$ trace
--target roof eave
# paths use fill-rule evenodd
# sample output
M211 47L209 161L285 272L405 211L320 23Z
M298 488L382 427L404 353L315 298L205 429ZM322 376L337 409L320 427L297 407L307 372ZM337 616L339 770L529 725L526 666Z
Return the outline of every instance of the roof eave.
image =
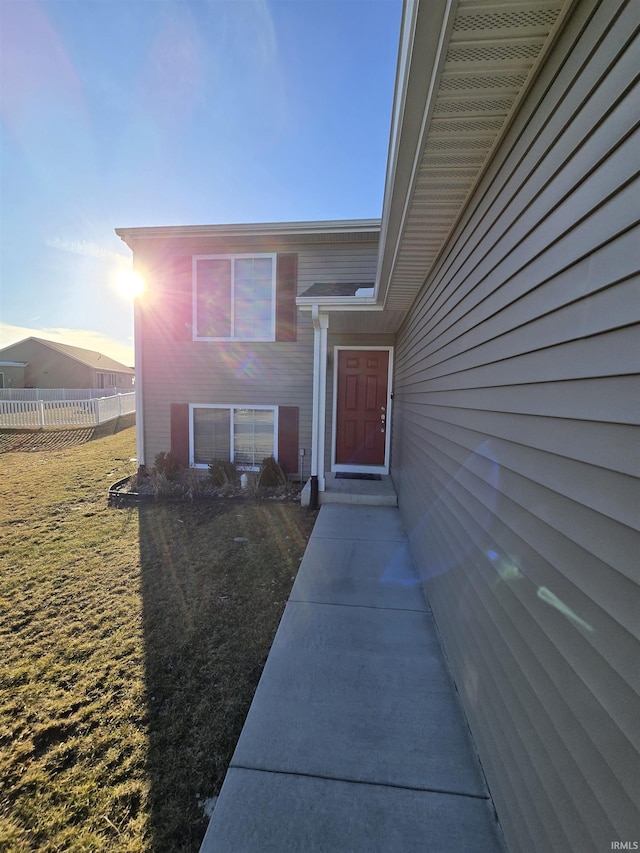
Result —
M115 373L121 373L129 375L135 375L135 369L122 364L107 356L104 357L118 367L110 366L98 366L78 355L69 352L56 346L56 342L36 337L31 337L24 340L34 340L54 351L58 354L77 362L85 367L98 372ZM90 351L95 353L102 358L103 354L98 351Z
M358 237L369 236L372 241L377 240L380 232L381 219L370 219L317 221L205 225L116 228L115 233L128 245L142 240L147 241L192 238L250 238L255 237L306 238L321 238L330 243L332 236L343 241L345 237L351 234Z
M376 284L378 299L390 310L408 312L425 281L437 268L449 240L466 211L527 96L576 0L522 0L510 5L498 0L485 0L477 6L455 0L406 0L385 192Z
M411 188L418 166L421 144L437 93L437 83L446 51L448 33L453 24L458 0L431 0L428 4L415 0L405 0L402 25L385 186L375 293L378 301L384 303L399 242Z

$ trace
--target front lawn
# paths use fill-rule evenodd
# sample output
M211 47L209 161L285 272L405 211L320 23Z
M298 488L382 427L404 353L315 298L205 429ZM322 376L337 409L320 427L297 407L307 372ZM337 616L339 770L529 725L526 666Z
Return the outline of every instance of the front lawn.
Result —
M64 450L0 454L0 713L0 849L11 851L197 851L208 822L203 806L219 789L315 518L290 502L154 503L124 510L107 507L107 486L134 470L135 430L129 430Z

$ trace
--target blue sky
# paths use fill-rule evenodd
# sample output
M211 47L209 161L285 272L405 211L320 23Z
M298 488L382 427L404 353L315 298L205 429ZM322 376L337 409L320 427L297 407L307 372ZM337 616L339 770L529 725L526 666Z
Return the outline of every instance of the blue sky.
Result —
M32 334L98 350L132 364L132 305L115 288L115 273L130 266L130 252L114 233L115 227L377 217L381 214L402 0L38 0L0 0L0 347Z

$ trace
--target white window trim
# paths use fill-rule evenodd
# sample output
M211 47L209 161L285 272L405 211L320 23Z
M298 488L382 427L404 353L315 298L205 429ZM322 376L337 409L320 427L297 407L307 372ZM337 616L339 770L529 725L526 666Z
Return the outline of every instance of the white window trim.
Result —
M225 341L248 342L271 342L276 340L276 253L239 253L237 254L216 254L194 255L192 259L192 325L194 341ZM235 326L234 304L235 278L235 265L233 261L240 259L252 259L254 258L270 258L272 262L271 302L272 306L270 336L246 338L232 336L224 337L197 336L198 323L197 310L197 265L199 260L231 260L231 328Z
M278 459L278 406L270 405L240 404L189 404L189 467L204 470L208 469L208 463L195 463L194 456L194 409L223 409L231 411L230 424L230 448L231 462L234 462L235 449L234 444L234 424L233 411L243 409L273 411L274 417L273 456ZM239 466L237 470L248 471L259 471L257 466Z
M331 472L341 471L359 473L376 473L388 475L390 468L391 430L392 416L392 393L394 346L352 346L343 345L334 347L333 370L333 400L332 423ZM350 351L358 350L367 351L385 351L389 352L386 417L385 454L384 464L380 466L358 464L354 465L336 463L337 424L337 411L338 353L343 350Z
M97 389L106 389L114 387L118 384L118 374L105 371L100 371L96 373ZM100 384L101 378L103 384Z

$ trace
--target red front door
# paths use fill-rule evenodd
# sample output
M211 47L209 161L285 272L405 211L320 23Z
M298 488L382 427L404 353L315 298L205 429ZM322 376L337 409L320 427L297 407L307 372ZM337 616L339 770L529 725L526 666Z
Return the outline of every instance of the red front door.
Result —
M387 419L389 351L367 350L338 350L336 449L336 464L383 466L385 462Z

